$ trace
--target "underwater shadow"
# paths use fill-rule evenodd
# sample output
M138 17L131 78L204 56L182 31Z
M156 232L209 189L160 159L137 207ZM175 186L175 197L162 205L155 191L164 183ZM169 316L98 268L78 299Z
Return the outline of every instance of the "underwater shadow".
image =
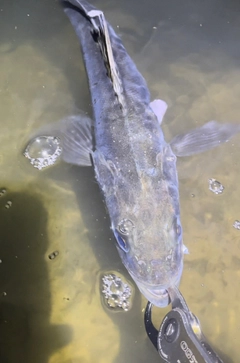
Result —
M48 246L47 229L47 212L38 198L25 192L13 193L7 191L0 199L0 321L0 363L48 363L52 354L59 349L69 343L72 333L71 328L66 325L55 325L50 322L51 310L51 295L48 271L49 267L46 252ZM12 204L7 209L6 205L9 200ZM50 264L55 261L48 260Z
M66 166L68 172L64 173L64 163L55 168L49 170L48 175L51 179L64 181L69 184L69 189L74 191L77 199L84 227L88 230L88 237L89 243L99 265L100 272L97 283L97 288L101 289L101 278L102 274L111 271L124 276L132 285L134 289L132 304L132 308L127 312L122 311L118 312L108 309L103 302L103 309L115 324L120 333L119 352L118 356L115 358L114 363L130 362L140 362L145 363L148 359L157 363L160 358L148 338L145 331L143 319L144 315L141 304L142 300L141 294L122 263L117 251L115 240L114 236L110 228L110 221L107 213L102 194L96 181L93 168L90 167ZM162 313L161 308L158 313Z

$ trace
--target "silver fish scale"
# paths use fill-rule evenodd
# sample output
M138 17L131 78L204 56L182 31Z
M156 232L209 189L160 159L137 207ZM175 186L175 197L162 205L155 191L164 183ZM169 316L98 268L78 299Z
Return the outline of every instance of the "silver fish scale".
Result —
M122 261L144 295L154 303L161 304L162 291L168 287L170 283L178 284L182 269L182 238L181 233L179 213L178 186L176 168L176 159L170 147L164 140L163 134L156 116L150 107L150 95L145 80L139 72L123 46L121 41L109 24L108 28L113 57L117 66L117 74L122 82L114 82L113 77L106 76L106 61L108 61L92 36L93 26L86 17L72 9L65 9L75 29L81 45L86 69L88 77L93 107L96 150L93 154L94 167L99 185L103 191L118 249ZM126 235L118 227L122 220L131 220L134 226ZM83 0L69 0L73 5L81 8L86 7L88 12L96 9ZM124 96L124 109L120 104L116 94ZM120 88L114 91L113 84L117 85L121 84Z

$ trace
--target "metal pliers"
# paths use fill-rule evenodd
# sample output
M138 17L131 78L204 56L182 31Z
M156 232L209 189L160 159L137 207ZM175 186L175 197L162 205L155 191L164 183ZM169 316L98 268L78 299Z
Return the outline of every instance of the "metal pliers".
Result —
M149 301L146 307L144 317L145 327L149 338L157 350L163 362L176 363L223 363L223 362L211 347L202 333L199 320L189 309L182 295L176 286L168 289L169 297L172 305L172 309L164 318L158 331L154 326L151 319L151 313L152 305Z

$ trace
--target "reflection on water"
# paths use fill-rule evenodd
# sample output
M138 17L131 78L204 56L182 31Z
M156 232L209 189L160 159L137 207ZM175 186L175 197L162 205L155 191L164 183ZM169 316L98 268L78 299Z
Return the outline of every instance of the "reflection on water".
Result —
M121 263L116 250L100 192L91 169L74 167L63 163L40 172L32 167L21 154L31 135L40 127L74 113L78 109L91 113L88 87L78 43L70 25L56 1L0 1L0 54L1 60L0 83L1 108L0 163L1 167L0 194L0 352L1 362L77 363L110 362L159 362L159 358L144 333L142 308L147 304L135 288L131 311L113 314L102 304L99 286L102 274L110 270L125 276L127 282L131 280ZM105 11L108 19L122 36L125 45L146 78L153 96L164 99L169 105L163 127L167 139L210 120L240 122L239 16L240 6L237 1L212 0L208 1L166 0L159 2L101 0L97 5ZM200 320L205 334L216 348L222 348L227 357L226 362L238 361L239 291L236 287L240 278L240 247L239 232L233 225L240 215L238 196L240 192L239 180L239 135L231 141L215 150L179 161L181 209L185 243L191 252L186 257L181 289L190 307ZM209 178L219 179L225 188L222 194L216 195L207 188ZM160 322L166 311L154 309L155 319ZM49 258L56 250L59 254L54 258Z

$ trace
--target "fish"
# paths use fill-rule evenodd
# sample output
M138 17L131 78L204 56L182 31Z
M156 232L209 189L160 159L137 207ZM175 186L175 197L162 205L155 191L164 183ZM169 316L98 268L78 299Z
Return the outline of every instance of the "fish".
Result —
M183 268L184 253L188 252L183 243L183 234L180 215L179 186L177 168L177 157L184 157L208 150L228 140L240 130L239 124L230 124L211 121L185 134L175 136L169 144L165 140L161 124L167 108L166 102L160 99L152 101L146 82L124 47L120 38L106 20L103 12L84 0L61 0L61 4L75 31L81 47L90 90L93 114L93 120L86 116L73 115L62 121L59 133L63 150L62 159L66 162L81 166L94 166L96 179L102 192L109 215L117 249L121 259L128 272L145 298L157 307L164 307L169 304L168 289L180 284Z

